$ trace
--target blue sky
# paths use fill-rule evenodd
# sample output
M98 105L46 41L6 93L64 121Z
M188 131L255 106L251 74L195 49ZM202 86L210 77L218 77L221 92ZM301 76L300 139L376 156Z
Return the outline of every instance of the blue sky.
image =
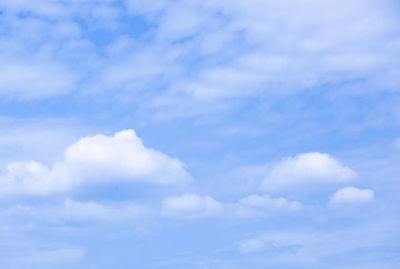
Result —
M400 265L400 92L400 5L396 0L300 1L248 0L174 0L154 1L132 0L0 0L0 268L65 268L94 269L125 268L246 269L250 268L393 269Z

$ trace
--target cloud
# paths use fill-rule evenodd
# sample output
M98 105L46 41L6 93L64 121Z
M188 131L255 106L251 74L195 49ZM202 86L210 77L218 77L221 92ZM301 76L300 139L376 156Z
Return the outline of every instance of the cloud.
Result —
M240 243L239 249L241 253L245 253L258 252L264 249L265 248L265 244L263 240L255 239L250 239Z
M270 214L283 213L292 212L296 212L302 208L302 204L296 201L289 201L286 199L281 197L279 198L271 198L268 194L262 195L253 194L248 196L241 199L236 203L232 205L233 212L234 216L241 217L259 217L266 216Z
M138 138L133 130L126 130L117 133L112 137L101 135L91 137L83 138L65 150L65 162L73 166L82 173L86 174L89 177L93 175L97 177L101 175L107 177L113 177L125 179L129 181L133 180L149 182L159 184L168 184L186 180L188 176L184 169L184 164L177 159L168 156L160 152L145 147L140 138Z
M125 0L125 5L127 6L128 10L134 14L142 14L140 15L147 14L151 14L160 12L161 10L166 8L172 2L168 0L164 1L162 1L150 2L142 0Z
M109 1L59 1L41 0L37 2L1 0L0 7L7 16L6 36L17 37L17 47L23 47L16 54L15 63L11 61L6 66L19 66L26 55L49 54L48 65L40 61L34 63L35 70L30 70L29 60L21 66L28 71L25 75L31 90L27 90L8 73L5 85L12 85L5 92L15 92L17 97L33 98L53 96L64 93L68 89L77 89L77 94L87 90L100 96L112 90L123 92L123 99L118 93L108 97L126 101L128 96L137 95L137 90L146 89L146 102L140 102L142 109L160 111L159 115L174 117L201 115L232 99L265 94L269 96L292 94L327 85L334 85L337 89L346 88L346 93L397 89L399 69L395 56L399 51L397 30L398 23L393 0L378 4L374 1L351 0L347 5L337 5L336 1L301 0L294 4L289 1L269 1L251 0L246 2L221 0L211 1L157 1L153 3L141 0ZM107 53L99 53L104 45L112 47L112 43L128 36L132 37L135 44L116 57ZM98 31L104 31L105 40L95 37ZM127 18L136 27L125 27ZM33 29L40 24L49 24L45 28ZM71 44L75 44L75 50L67 51ZM77 46L88 42L93 47ZM3 49L10 56L13 49ZM79 76L79 83L74 83L75 76ZM45 78L46 71L54 74ZM60 43L60 36L66 39Z
M54 163L50 168L35 161L9 163L6 167L6 173L0 179L0 184L2 188L2 193L19 193L42 194L66 190L87 183L128 182L139 182L160 185L165 185L188 182L190 178L182 162L153 149L146 148L133 130L126 130L117 133L113 136L98 135L81 139L65 149L63 161Z
M92 201L86 201L84 202L67 199L62 204L43 204L38 206L26 205L16 205L2 212L3 217L7 216L27 218L31 221L35 220L41 223L63 224L68 223L115 223L136 221L145 219L152 214L151 208L131 202L105 204Z
M8 13L13 14L23 14L39 16L51 19L63 19L79 15L83 16L94 15L96 14L101 17L108 18L112 13L114 0L108 0L100 1L96 0L74 1L50 0L38 0L34 2L27 0L0 0L0 9L2 9Z
M294 254L298 252L298 251L301 247L301 245L295 244L286 244L282 242L270 240L251 239L240 243L239 249L240 253L244 254L262 252L266 251L281 255Z
M209 217L218 215L223 213L224 216L230 218L249 218L264 217L273 214L296 212L302 208L302 204L296 201L289 201L284 198L271 198L268 194L262 195L253 194L243 198L233 203L218 201L209 196L201 196L194 194L185 194L183 195L170 197L163 200L162 204L161 213L162 216L188 219Z
M272 237L265 236L263 237L250 239L244 241L240 243L239 248L239 252L243 254L262 252L268 251L278 255L293 254L297 253L301 247L299 243L290 242L290 240L282 240L284 239L277 240Z
M17 0L19 1L2 0L0 3L0 7L10 12L16 13L23 12L31 12L38 15L51 16L49 17L58 16L65 16L67 12L63 9L63 5L59 2L55 1L43 0L37 1L40 3L33 3L28 0Z
M271 96L293 94L329 84L335 85L338 91L345 89L349 93L394 89L398 81L399 68L392 56L399 52L397 30L398 22L393 1L377 4L373 1L351 0L347 5L337 5L336 1L331 0L322 2L315 0L304 0L293 3L289 1L220 1L183 1L161 5L152 5L148 10L140 9L142 1L131 1L136 8L149 15L149 21L155 23L154 42L165 44L172 43L175 49L181 46L186 54L191 56L195 55L196 64L187 63L187 75L180 74L166 94L156 97L159 108L175 110L177 106L192 113L194 104L206 102L227 100L232 98L267 94ZM209 57L221 59L220 63L208 61ZM204 59L200 65L198 58ZM190 13L190 20L185 18ZM377 17L381 23L376 24ZM358 15L361 9L363 16ZM219 80L222 75L225 79Z
M45 60L44 61L36 60L29 61L25 60L8 59L8 60L3 59L3 60L0 64L0 72L2 75L0 78L0 95L5 95L28 99L36 98L40 98L63 94L72 90L77 86L78 76L74 72L64 65L53 61Z
M346 223L344 227L326 229L326 226L320 227L316 227L308 226L304 229L300 228L297 224L290 229L267 229L264 234L256 236L251 236L244 240L238 242L238 250L241 254L248 255L260 255L256 257L264 262L263 266L270 268L319 268L328 261L331 266L327 268L375 268L369 264L382 261L389 262L390 266L387 268L396 268L397 263L395 259L389 260L384 258L390 253L398 253L398 247L392 248L395 243L398 236L398 221L390 221L379 218L366 222L362 221L356 225L350 225ZM245 259L245 257L240 257L240 259Z
M359 189L355 187L349 186L350 187L345 187L338 190L331 198L329 203L332 205L351 204L359 204L366 203L370 202L374 200L374 193L372 190L368 189Z
M324 183L341 183L346 182L352 179L356 176L355 172L345 166L327 154L315 152L297 154L295 157L289 157L284 159L273 167L261 185L265 189L277 189L294 188L299 185L303 184Z
M200 196L193 194L186 194L179 196L175 196L164 199L162 203L161 215L166 217L189 218L201 218L214 216L219 213L223 210L223 204L219 202L208 196Z
M42 264L40 265L50 264L54 265L57 264L61 265L79 262L85 258L85 251L81 248L70 246L61 247L49 246L42 246L34 249L26 249L20 250L16 256L12 257L7 257L1 260L0 264L5 264L9 263L12 264L25 265ZM28 268L27 266L22 268Z

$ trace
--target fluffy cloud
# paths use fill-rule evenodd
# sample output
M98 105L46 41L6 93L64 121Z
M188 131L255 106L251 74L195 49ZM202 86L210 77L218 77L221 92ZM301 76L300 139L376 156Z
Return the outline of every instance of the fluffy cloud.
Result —
M331 205L350 204L354 204L367 203L373 201L374 197L374 193L372 190L368 189L359 189L355 187L349 186L350 187L345 187L340 189L331 197L330 202Z
M219 202L208 196L200 196L193 194L183 194L185 195L170 197L165 199L162 204L161 214L166 217L191 218L200 218L213 216L219 213L223 210L223 204Z
M296 212L302 208L302 204L296 201L290 201L282 197L278 198L271 198L268 194L262 195L253 194L248 196L241 199L236 203L231 205L230 209L231 208L233 216L246 218L253 217L262 217L267 216L271 214L275 214L292 212Z
M289 188L297 185L311 183L339 183L346 182L355 177L356 174L349 168L343 165L338 161L331 157L330 155L316 152L311 152L309 153L300 154L294 157L289 157L284 159L273 167L263 182L263 188L268 189L278 189Z
M110 177L131 180L149 182L159 184L168 184L186 180L188 176L184 169L184 164L177 159L172 158L162 153L152 149L146 148L142 143L141 139L137 137L133 130L126 130L117 133L112 137L101 135L91 137L83 138L65 150L65 163L72 166L87 177L93 177L98 178L101 176L108 178Z
M191 178L186 171L183 163L160 152L145 147L133 130L126 130L116 133L113 137L101 135L83 138L66 149L64 155L64 160L53 164L50 168L35 161L10 163L6 167L6 174L0 178L3 193L14 192L41 194L64 190L86 183L111 182L140 182L163 185L186 182Z

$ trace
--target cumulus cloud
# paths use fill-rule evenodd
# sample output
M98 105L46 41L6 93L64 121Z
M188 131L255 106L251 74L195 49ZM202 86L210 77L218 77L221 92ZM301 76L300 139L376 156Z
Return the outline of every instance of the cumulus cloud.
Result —
M234 215L240 217L254 217L267 216L268 214L294 212L299 210L302 208L302 204L296 201L290 201L282 197L278 198L271 198L268 194L262 195L253 194L253 195L248 196L241 199L236 203L232 207Z
M330 202L331 205L352 204L359 204L366 203L370 202L374 200L374 193L372 190L368 189L360 189L355 187L349 186L350 187L345 187L340 189L331 197Z
M6 167L6 172L0 179L3 193L23 193L42 194L69 189L85 183L114 182L139 182L162 185L186 182L191 178L186 171L183 163L177 159L173 158L153 149L146 148L133 130L126 130L117 133L113 136L98 135L83 138L65 149L63 160L48 167L36 161L10 163Z
M215 215L219 213L223 210L223 204L219 202L208 196L200 196L193 194L185 194L183 195L170 197L163 200L162 204L161 215L167 217L190 218L199 218L210 217Z
M277 189L290 188L301 184L318 183L339 183L346 182L352 179L356 176L355 172L327 154L315 152L299 154L294 157L289 157L284 159L273 167L265 179L262 184L263 188L268 189Z
M108 177L114 177L131 180L145 181L160 184L168 184L186 180L188 176L184 169L184 164L177 159L168 156L160 152L145 147L140 138L138 138L133 130L126 130L117 133L112 137L101 135L91 137L83 138L65 150L65 162L73 166L82 173L89 177L95 176L97 178L101 176Z

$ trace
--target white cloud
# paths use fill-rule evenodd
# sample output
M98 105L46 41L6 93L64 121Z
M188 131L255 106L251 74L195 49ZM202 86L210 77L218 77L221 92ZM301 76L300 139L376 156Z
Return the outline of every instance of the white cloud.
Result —
M200 196L193 194L183 194L185 195L170 197L165 199L162 203L161 215L167 217L190 218L197 218L210 217L215 215L219 213L223 210L223 204L219 202L208 196Z
M162 185L186 182L191 178L186 171L183 163L160 152L145 147L133 130L127 130L116 133L113 137L98 135L91 137L86 137L66 148L63 161L54 163L50 168L36 161L10 163L6 167L6 174L0 177L0 183L3 193L21 193L44 194L52 192L66 190L84 183L95 182L141 182Z
M279 213L286 212L284 213L297 211L302 208L302 204L296 201L290 201L282 197L278 198L271 198L268 194L262 195L253 194L253 195L248 196L241 199L235 204L233 206L233 215L240 217L257 217L266 216L270 214Z
M266 189L275 189L292 188L300 184L317 183L339 183L346 182L354 178L357 175L351 169L343 165L338 161L331 157L330 155L316 152L311 152L309 153L299 154L294 157L289 157L284 159L273 167L263 182L262 186Z
M344 84L347 92L395 89L399 68L392 55L398 54L399 49L396 31L398 24L393 1L386 1L378 4L374 1L351 0L345 5L338 5L336 1L301 0L294 3L290 1L230 1L220 0L218 1L183 1L161 5L151 5L151 9L141 11L151 16L151 22L156 23L155 42L162 42L187 38L182 46L189 53L195 52L208 59L210 42L213 44L211 52L213 57L223 57L222 64L204 64L193 72L189 65L189 75L177 77L167 95L155 98L166 100L162 108L175 111L178 105L184 110L193 111L193 104L260 94L267 92L276 95L298 92L321 85L338 84L338 91ZM369 83L361 89L357 83L361 78ZM132 1L133 6L140 7L143 1ZM186 20L187 13L191 15L191 20ZM222 73L224 81L215 78L220 78ZM175 48L180 46L173 42ZM157 104L163 104L158 99Z
M374 200L374 193L372 190L368 189L359 189L355 187L349 186L350 187L345 187L340 189L331 197L330 202L331 205L350 204L357 204L366 203L370 202Z
M177 159L168 156L160 152L145 147L140 138L138 138L133 130L127 130L116 133L113 137L101 135L91 137L83 138L65 150L65 163L73 166L82 173L89 177L93 176L113 177L125 179L129 181L142 181L160 184L168 184L187 180L188 175L184 169L184 164Z
M161 215L167 217L185 218L185 219L209 217L224 213L225 217L232 218L243 218L264 217L273 214L295 212L301 209L302 207L301 203L294 201L289 201L284 198L272 198L268 195L260 195L254 194L243 198L234 203L224 203L216 200L209 196L201 196L193 194L184 194L184 195L169 197L162 201Z
M121 2L92 0L82 1L54 1L0 0L0 6L10 18L17 18L17 14L24 14L25 24L18 28L22 18L10 20L7 32L12 37L19 36L18 46L26 47L16 54L20 56L45 53L52 51L48 67L40 66L37 72L39 79L35 80L31 91L25 90L23 94L43 97L63 93L65 88L75 88L99 94L99 90L121 89L124 96L132 94L131 89L153 88L148 85L165 86L166 92L155 91L149 94L149 102L143 102L145 109L155 109L173 116L186 116L201 113L215 108L218 104L206 105L202 102L219 102L223 99L268 93L275 95L297 92L321 85L332 84L344 85L366 81L371 88L359 91L394 89L398 82L398 65L394 57L399 51L397 31L398 21L392 1L377 4L376 1L351 0L345 5L337 5L336 1L301 0L294 3L287 1L228 1L224 0L206 1L159 1L125 0L126 11ZM135 46L131 46L117 59L108 55L99 55L96 51L96 44L90 49L77 48L70 54L64 53L69 42L58 42L60 36L67 37L74 43L77 36L92 36L89 32L104 26L105 31L121 32L120 36L111 35L117 40L127 36L136 36L135 27L119 27L126 24L118 19L128 16L136 23L138 13L147 19L150 27L143 26L145 41L135 38ZM69 71L82 74L82 83L68 87ZM32 31L34 20L49 24L46 28ZM27 77L30 82L35 74L26 64ZM48 90L48 80L57 84L59 90ZM41 83L47 87L42 96L34 88L41 89ZM22 91L19 83L13 81L15 91ZM41 76L49 70L54 76ZM153 57L139 57L145 53ZM47 36L54 31L56 36ZM168 53L176 56L167 58ZM156 77L160 84L154 83ZM220 80L221 74L226 79Z

